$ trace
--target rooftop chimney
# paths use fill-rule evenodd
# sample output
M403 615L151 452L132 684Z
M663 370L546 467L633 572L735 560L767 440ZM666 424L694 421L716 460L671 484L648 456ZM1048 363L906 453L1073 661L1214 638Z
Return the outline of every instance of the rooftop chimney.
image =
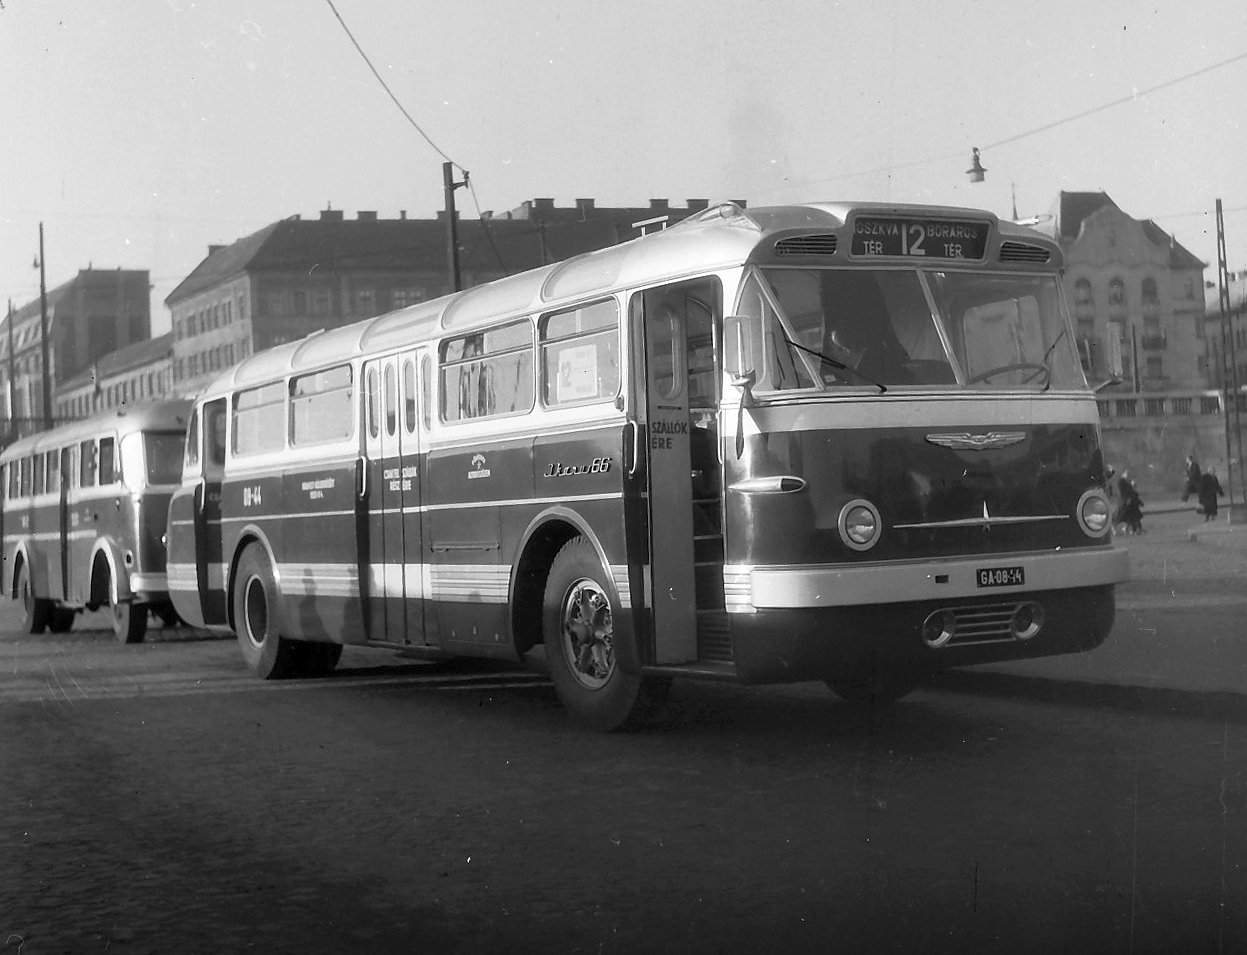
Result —
M344 215L342 210L325 209L320 211L319 215L320 221L343 221Z
M535 198L533 201L534 208L540 210L548 210L553 209L555 200L552 198Z
M219 244L209 244L208 249L208 255L211 256L222 250L226 246Z
M377 221L378 215L377 211L363 210L357 211L357 217L358 221Z
M690 212L701 211L707 209L709 204L709 200L704 198L690 198L685 201Z
M667 211L669 208L669 201L666 199L651 198L649 201L649 209L656 211Z
M595 202L594 198L577 198L575 202L582 219L587 218L588 214L594 210Z

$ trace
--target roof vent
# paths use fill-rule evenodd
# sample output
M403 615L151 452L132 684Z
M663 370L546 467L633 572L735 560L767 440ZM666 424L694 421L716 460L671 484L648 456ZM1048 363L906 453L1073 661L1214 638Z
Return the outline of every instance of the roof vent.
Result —
M1007 262L1047 263L1051 257L1051 251L1043 247L1015 241L1004 241L1001 245L999 261Z
M837 248L837 236L833 234L815 234L794 236L778 240L775 244L775 254L780 255L833 255Z

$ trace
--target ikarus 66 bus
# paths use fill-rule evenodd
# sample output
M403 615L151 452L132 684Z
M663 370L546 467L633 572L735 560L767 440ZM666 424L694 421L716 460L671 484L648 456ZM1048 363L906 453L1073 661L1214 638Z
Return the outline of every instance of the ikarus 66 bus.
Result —
M830 202L746 210L718 205L659 233L258 353L227 371L196 400L181 483L169 510L169 591L179 614L194 624L236 632L245 660L263 678L327 672L346 643L391 647L432 658L453 655L522 660L540 647L563 705L585 725L612 730L637 717L673 677L721 678L745 683L821 680L846 700L879 702L904 696L926 675L951 666L1090 650L1106 639L1114 620L1114 585L1127 577L1126 554L1112 542L1096 403L1081 371L1061 290L1062 251L1048 237L973 209Z
M166 589L164 540L170 496L181 481L181 465L190 401L157 401L132 405L18 440L0 453L0 485L5 490L0 520L3 536L4 592L21 602L25 632L68 631L79 611L110 607L116 639L134 643L143 640L151 611L170 623L176 620Z

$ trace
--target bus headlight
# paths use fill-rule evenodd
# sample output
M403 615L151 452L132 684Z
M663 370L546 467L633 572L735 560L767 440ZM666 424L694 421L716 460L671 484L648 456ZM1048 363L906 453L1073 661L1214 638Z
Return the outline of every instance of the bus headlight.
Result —
M1110 529L1110 504L1104 492L1097 488L1084 493L1078 501L1076 514L1079 525L1083 532L1091 537L1104 537Z
M855 499L845 504L841 510L838 520L838 529L845 546L858 551L865 551L874 546L880 537L882 524L879 512L873 504L863 499Z

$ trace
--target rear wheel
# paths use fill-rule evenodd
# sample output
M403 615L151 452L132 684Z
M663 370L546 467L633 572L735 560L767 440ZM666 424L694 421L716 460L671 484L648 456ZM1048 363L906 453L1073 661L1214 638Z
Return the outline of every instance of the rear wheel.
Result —
M825 681L829 688L846 702L856 706L881 706L896 702L916 689L920 682L918 677L907 674L874 674L862 678L840 679L829 679Z
M620 665L618 640L623 639L614 629L613 611L619 602L612 582L603 569L589 540L576 536L561 548L552 563L546 586L543 605L543 637L552 680L562 704L578 722L603 733L621 727L641 714L647 697L642 691L641 674L628 672Z
M147 605L129 600L120 600L110 604L114 635L117 641L128 644L142 642L146 634L148 615Z
M43 633L47 626L53 608L51 601L35 596L27 565L23 563L18 571L17 594L23 613L22 626L23 632L34 634Z
M242 654L248 666L262 679L279 679L295 675L299 672L303 648L300 644L280 635L279 612L279 597L272 568L266 551L259 544L250 544L240 558L233 590L235 630Z

